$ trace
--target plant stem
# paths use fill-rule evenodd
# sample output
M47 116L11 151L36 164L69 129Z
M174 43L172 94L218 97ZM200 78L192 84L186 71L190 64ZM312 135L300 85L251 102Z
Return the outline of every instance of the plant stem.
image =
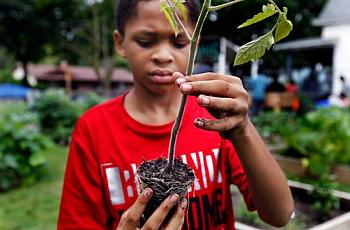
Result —
M205 20L209 11L210 3L211 5L211 0L205 0L201 9L199 17L196 24L192 38L190 42L189 58L187 67L186 76L191 75L193 72L194 63L197 51L199 37ZM168 163L165 172L171 172L173 167L174 160L175 146L178 134L183 116L187 99L187 95L183 95L177 117L173 126L171 134L169 147L168 154Z
M176 20L180 25L180 26L183 30L184 31L186 36L189 41L193 40L192 39L191 35L190 35L185 27L182 22L178 15L177 16L176 9L175 10L176 6L177 5L179 0L174 4L176 5L173 5L172 1L168 0L167 1L167 3L173 8L175 13L174 14Z
M273 0L269 0L270 3L273 4L279 13L280 14L282 14L282 12L278 6Z
M246 0L235 0L230 2L229 2L219 5L215 6L211 6L209 7L209 11L214 11L219 10L232 5L240 2L244 1Z

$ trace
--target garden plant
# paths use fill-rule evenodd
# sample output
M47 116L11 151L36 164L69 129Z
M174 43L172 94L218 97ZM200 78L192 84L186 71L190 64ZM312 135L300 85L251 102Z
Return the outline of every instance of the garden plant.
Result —
M313 205L317 222L321 222L330 218L333 213L339 210L339 199L333 195L334 189L344 189L344 185L340 187L341 184L335 179L334 171L338 165L350 165L350 111L346 109L332 107L330 108L320 108L306 113L301 116L293 113L283 111L279 112L270 112L266 111L256 116L253 120L258 129L268 143L272 145L276 145L275 140L285 143L284 149L279 149L278 154L297 159L301 162L303 169L305 173L301 176L297 176L293 174L293 170L291 170L289 177L293 180L304 182L312 185L313 189L309 192L310 201ZM276 136L280 138L273 138Z
M158 158L158 159L143 162L138 169L138 174L143 188L150 187L155 192L144 213L146 219L156 209L165 198L172 194L176 193L184 197L189 187L195 179L194 173L191 168L181 161L175 158L175 149L177 137L180 128L186 102L188 95L183 95L177 118L176 119L171 133L168 157L167 159ZM273 0L269 0L268 4L262 6L262 11L239 26L238 28L242 28L254 24L272 16L277 15L275 24L267 33L240 47L235 59L234 65L240 65L261 58L275 43L288 36L293 27L291 22L287 18L287 8L280 9ZM189 34L184 25L187 20L187 14L184 0L160 0L160 8L170 23L176 36L180 29L184 31L190 45L189 59L186 74L187 76L192 74L200 36L204 23L209 12L216 11L243 1L239 0L230 1L219 5L212 5L210 0L204 0L193 34Z
M24 104L22 105L13 104L5 106L0 110L0 188L0 192L4 192L19 186L32 184L40 178L47 162L46 157L42 152L52 146L50 139L41 134L37 126L36 118L35 114L29 112Z

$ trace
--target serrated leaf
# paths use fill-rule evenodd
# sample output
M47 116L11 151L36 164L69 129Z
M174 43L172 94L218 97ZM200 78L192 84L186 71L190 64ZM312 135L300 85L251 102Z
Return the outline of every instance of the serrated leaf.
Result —
M249 19L245 22L241 24L238 28L242 28L256 23L261 21L269 17L270 17L276 13L278 13L277 12L273 4L267 4L269 5L264 5L262 9L263 12L257 14L252 17L254 18Z
M263 11L270 10L275 11L276 10L274 5L272 4L266 4L268 5L263 5L262 9Z
M273 35L271 31L266 34L252 41L251 41L244 45L240 47L237 53L235 58L234 65L238 65L243 64L252 60L256 60L263 56L265 54L266 50L269 50L274 43L274 39Z
M163 13L169 22L175 33L175 36L177 36L178 32L178 24L177 22L174 13L175 15L174 9L170 6L166 0L161 0L160 3L160 8Z
M277 25L275 33L275 42L277 42L288 36L291 31L292 31L293 27L293 25L291 21L287 19L287 8L284 8L284 12L281 14L280 14Z

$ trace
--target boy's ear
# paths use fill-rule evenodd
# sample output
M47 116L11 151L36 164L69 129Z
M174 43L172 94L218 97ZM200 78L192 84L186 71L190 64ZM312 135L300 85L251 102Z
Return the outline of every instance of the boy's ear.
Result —
M123 37L119 31L115 30L113 33L114 45L115 49L119 56L124 57L122 58L126 58L125 50L123 46Z

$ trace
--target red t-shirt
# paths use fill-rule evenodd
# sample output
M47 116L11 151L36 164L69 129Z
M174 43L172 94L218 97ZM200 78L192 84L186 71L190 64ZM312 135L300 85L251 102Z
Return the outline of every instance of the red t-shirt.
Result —
M123 212L131 206L138 196L139 191L136 170L139 164L143 161L167 156L170 134L173 122L159 126L155 126L142 124L133 119L126 111L123 104L124 96L120 96L93 108L84 114L77 123L72 138L65 176L58 225L58 229L115 229ZM218 133L199 129L193 125L193 120L198 117L212 117L205 109L198 106L196 98L189 96L176 147L176 155L195 170L196 180L194 184L188 191L189 207L183 229L234 229L234 218L229 184L236 184L243 195L249 210L255 209L249 192L245 175L243 169L231 143L221 138Z

